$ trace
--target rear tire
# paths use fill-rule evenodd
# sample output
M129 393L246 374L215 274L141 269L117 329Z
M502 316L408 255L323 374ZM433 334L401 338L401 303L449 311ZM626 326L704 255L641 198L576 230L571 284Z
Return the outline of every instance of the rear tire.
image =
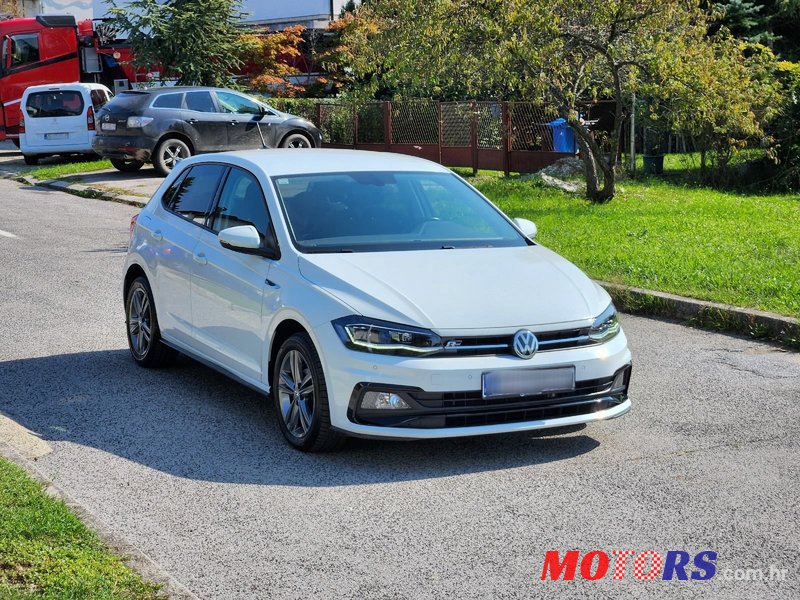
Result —
M130 351L135 362L140 366L147 368L157 368L171 365L177 356L177 351L164 344L161 338L152 291L146 278L141 276L133 281L128 289L125 305L126 319L126 328Z
M292 133L285 138L281 143L281 148L294 148L298 149L313 148L314 144L308 136L300 133Z
M40 157L37 155L33 155L27 154L22 156L26 165L28 165L33 166L38 164L39 162Z
M156 170L160 175L164 176L168 175L175 166L181 161L192 156L191 150L187 144L178 138L167 138L160 143L154 152L153 163Z
M139 170L143 167L144 163L141 161L130 159L121 159L111 158L110 161L114 167L118 170L122 172L135 172Z
M277 355L273 369L271 394L279 426L287 442L296 449L308 452L328 452L338 450L344 443L345 437L334 430L331 425L327 388L320 359L311 339L306 333L299 333L292 336L283 343Z

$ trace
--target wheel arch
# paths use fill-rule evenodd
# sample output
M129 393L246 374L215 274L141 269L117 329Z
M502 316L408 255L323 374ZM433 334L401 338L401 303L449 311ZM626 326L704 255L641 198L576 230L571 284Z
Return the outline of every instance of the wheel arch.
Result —
M132 263L125 272L123 287L123 302L127 301L127 296L130 286L135 279L141 276L150 281L143 267L137 263Z
M286 132L281 138L278 144L279 147L281 147L285 140L290 136L294 134L300 134L304 136L310 143L312 148L317 148L314 138L306 131L300 128L295 127Z
M308 328L293 318L287 317L279 323L270 337L270 341L269 356L267 364L267 382L271 389L274 365L279 351L284 342L292 336L298 333L303 333L310 336L313 344L317 345Z
M153 155L155 155L156 151L162 143L168 139L174 138L182 141L187 144L193 157L196 153L195 145L190 136L181 131L169 130L160 136L157 142L153 148Z

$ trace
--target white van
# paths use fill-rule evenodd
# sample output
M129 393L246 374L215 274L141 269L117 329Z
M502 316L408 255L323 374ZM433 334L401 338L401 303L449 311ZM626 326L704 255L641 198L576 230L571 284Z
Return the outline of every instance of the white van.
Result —
M39 159L49 155L60 154L93 154L92 141L95 135L95 116L101 107L106 104L113 95L109 89L101 84L89 83L71 83L32 86L26 89L21 99L20 140L20 149L27 165L36 165Z

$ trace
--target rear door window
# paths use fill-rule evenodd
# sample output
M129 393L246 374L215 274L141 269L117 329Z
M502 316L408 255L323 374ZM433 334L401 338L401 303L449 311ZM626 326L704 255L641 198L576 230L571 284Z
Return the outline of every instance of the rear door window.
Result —
M216 112L216 108L210 92L206 91L186 92L186 108L193 111L211 113Z
M204 225L206 216L216 195L221 179L227 168L222 165L208 164L191 167L188 173L183 178L179 188L165 199L165 205L168 210L200 225Z
M72 117L82 115L84 108L84 100L80 91L58 91L36 92L29 95L26 104L26 111L29 117L35 118L58 117Z
M164 94L156 98L152 105L153 108L159 108L178 109L182 108L184 93L175 93L173 94Z
M93 108L96 112L101 108L107 103L109 99L107 94L105 90L99 89L92 89L90 93Z

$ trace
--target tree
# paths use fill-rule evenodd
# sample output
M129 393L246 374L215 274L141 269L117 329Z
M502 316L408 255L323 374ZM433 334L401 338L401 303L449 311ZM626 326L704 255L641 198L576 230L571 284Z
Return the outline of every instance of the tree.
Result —
M377 24L377 33L347 38L356 71L367 77L373 90L382 85L392 88L398 94L424 94L444 98L482 97L521 98L549 104L567 121L576 134L586 168L588 198L594 201L606 201L614 197L618 150L632 92L653 88L676 78L685 78L684 86L702 95L703 91L691 86L691 64L696 49L716 44L707 35L711 17L696 0L665 2L661 0L608 0L588 2L584 0L489 0L432 0L422 3L411 0L384 0L370 3L356 10L358 17ZM614 105L611 131L606 140L583 125L582 116L590 104L600 99L612 100ZM741 61L739 56L726 52L717 54L718 62L708 62L706 69L721 68L723 61ZM743 77L727 82L732 90L753 82ZM725 73L742 77L742 69L730 68ZM757 119L756 115L745 112L743 118Z
M300 74L300 70L292 63L303 55L301 49L305 27L297 25L274 32L267 30L243 34L239 39L240 55L245 64L245 73L250 75L250 85L258 91L269 92L277 96L293 96L302 91L303 87L291 83L288 78Z
M162 80L176 78L181 85L197 85L224 86L231 84L231 75L241 64L237 43L239 38L239 23L245 15L240 9L242 0L132 0L124 6L118 5L115 0L110 0L113 26L128 34L128 39L133 51L135 66L153 69L160 68Z
M0 20L5 19L19 17L20 15L20 11L19 2L16 0L0 0Z

